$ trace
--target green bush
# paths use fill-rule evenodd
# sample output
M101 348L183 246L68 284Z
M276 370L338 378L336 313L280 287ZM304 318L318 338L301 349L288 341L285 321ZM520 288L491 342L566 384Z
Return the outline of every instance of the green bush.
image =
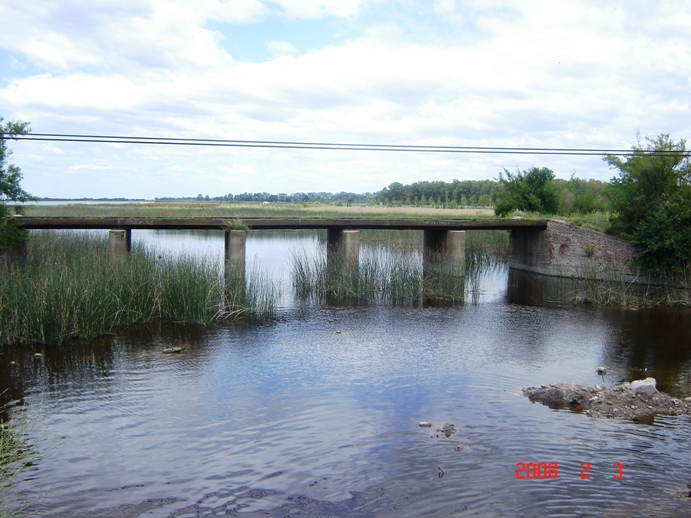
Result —
M666 133L654 139L649 138L647 147L634 146L632 155L623 159L617 156L604 157L611 167L619 170L619 176L613 179L606 192L613 211L610 232L628 238L638 249L642 266L649 272L663 276L672 276L683 272L691 259L691 162L685 148L685 141L674 142Z
M559 203L559 198L554 179L554 173L550 169L534 167L527 171L518 171L514 174L505 169L499 176L500 185L495 208L495 213L500 216L506 216L510 211L517 210L536 212L543 214L553 214L557 212Z

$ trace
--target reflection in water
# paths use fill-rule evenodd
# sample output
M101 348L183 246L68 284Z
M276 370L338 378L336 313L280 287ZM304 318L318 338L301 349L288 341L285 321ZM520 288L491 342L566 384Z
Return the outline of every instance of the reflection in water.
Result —
M673 498L688 482L690 419L662 417L649 426L602 420L532 404L520 394L523 387L567 380L593 386L653 374L663 389L679 395L690 395L691 345L688 312L675 310L648 312L544 304L550 297L530 289L503 266L480 274L477 290L467 304L442 307L347 306L333 299L322 305L287 302L275 320L259 326L194 326L167 324L128 327L116 336L43 351L43 358L35 358L32 351L7 348L0 357L0 391L10 403L26 402L25 413L34 416L33 438L58 438L57 445L19 488L26 497L41 496L30 512L47 517L202 516L267 512L269 516L302 515L364 516L470 515L474 516L633 515L678 516L688 512L688 503ZM285 273L293 246L320 247L318 236L248 240L260 262L276 261L276 269ZM544 480L515 478L517 462L559 463L558 477ZM458 431L449 438L435 429L452 422ZM579 478L582 461L591 463L590 481ZM614 479L614 462L624 464L624 478ZM166 347L182 347L180 355L162 355ZM594 372L598 364L609 367L604 378ZM421 420L435 423L432 429L417 426Z

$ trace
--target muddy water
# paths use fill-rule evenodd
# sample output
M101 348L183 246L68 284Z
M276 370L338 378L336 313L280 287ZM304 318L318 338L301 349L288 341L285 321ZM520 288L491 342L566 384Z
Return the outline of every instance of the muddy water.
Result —
M488 271L473 302L446 308L304 306L287 301L274 322L252 327L133 326L113 337L45 351L43 358L33 358L33 351L6 350L0 358L0 389L12 403L14 416L23 414L32 420L31 439L48 453L19 487L22 496L33 500L30 515L84 517L261 515L402 516L679 516L691 513L691 502L674 499L691 479L691 421L685 417L658 417L652 426L597 419L533 404L520 394L523 387L562 381L607 385L639 377L656 376L662 389L680 396L691 396L691 313L684 311L627 311L545 305L524 291L509 290L507 269ZM282 277L291 248L320 246L317 235L248 239L248 254ZM559 469L546 478L517 478L518 463L556 463ZM194 236L180 237L170 248L223 250L220 236L193 246ZM449 437L435 430L453 422L457 432ZM163 348L183 347L180 355L163 355ZM595 374L599 364L609 368L605 378ZM417 426L420 420L433 422L431 429Z

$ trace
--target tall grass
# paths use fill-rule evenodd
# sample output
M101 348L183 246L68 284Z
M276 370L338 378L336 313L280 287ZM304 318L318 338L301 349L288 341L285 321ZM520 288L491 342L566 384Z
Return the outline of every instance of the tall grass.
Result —
M174 257L160 256L153 250L135 246L128 257L116 258L109 252L106 237L87 234L40 232L31 240L25 260L11 261L0 266L0 344L60 344L76 338L88 339L109 333L126 324L162 319L202 324L208 324L216 319L242 316L265 317L272 313L274 292L267 292L264 280L255 286L250 277L246 285L242 279L225 280L221 265L211 259L188 256Z
M406 249L365 248L361 251L359 265L346 264L342 259L327 261L326 252L318 252L313 255L302 252L294 252L292 259L292 281L295 292L299 297L324 296L340 299L375 300L392 303L415 302L430 300L462 301L464 299L465 279L464 271L441 264L433 268L424 268L422 254L420 250Z
M465 300L466 294L476 297L479 293L481 275L484 270L504 263L508 260L509 246L508 233L504 231L474 231L466 233L466 247L465 264L463 268L445 262L438 257L429 257L423 260L423 243L421 231L362 231L361 242L371 245L361 247L359 265L348 265L339 260L327 261L327 254L321 251L311 255L301 252L293 252L291 273L293 288L299 297L325 296L345 299L376 300L387 302L445 301L456 302Z
M322 296L342 299L401 301L418 299L424 296L423 274L421 255L412 251L389 251L367 248L361 251L359 265L351 265L340 259L327 261L327 254L323 251L319 251L312 255L302 252L294 252L292 258L292 281L295 292L299 297Z

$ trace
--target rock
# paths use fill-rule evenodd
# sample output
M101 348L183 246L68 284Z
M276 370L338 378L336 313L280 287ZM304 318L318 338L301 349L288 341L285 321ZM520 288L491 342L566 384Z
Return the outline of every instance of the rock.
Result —
M589 416L628 419L636 422L651 424L656 414L673 415L691 415L691 403L688 399L682 400L657 391L655 378L649 378L645 380L639 380L629 383L625 382L608 388L600 389L568 383L564 383L538 387L529 387L522 391L532 402L539 402L555 409L562 409L567 408L577 412L584 412Z
M463 444L460 444L456 446L455 445L454 450L455 452L459 452L466 451L468 448L468 446Z
M418 425L420 427L431 427L432 425L432 423L431 422L421 421L423 422L419 422Z
M443 428L439 429L437 429L437 432L443 432L447 438L451 437L451 435L453 435L457 431L454 425L449 423L446 423Z
M164 355L165 354L178 354L182 352L182 348L180 347L173 347L171 348L167 348L162 351Z
M643 394L652 395L657 393L656 381L653 377L649 377L643 380L636 380L631 382L630 385L635 394Z
M597 367L596 372L599 375L603 376L607 374L607 368L603 366L599 366L601 367Z

